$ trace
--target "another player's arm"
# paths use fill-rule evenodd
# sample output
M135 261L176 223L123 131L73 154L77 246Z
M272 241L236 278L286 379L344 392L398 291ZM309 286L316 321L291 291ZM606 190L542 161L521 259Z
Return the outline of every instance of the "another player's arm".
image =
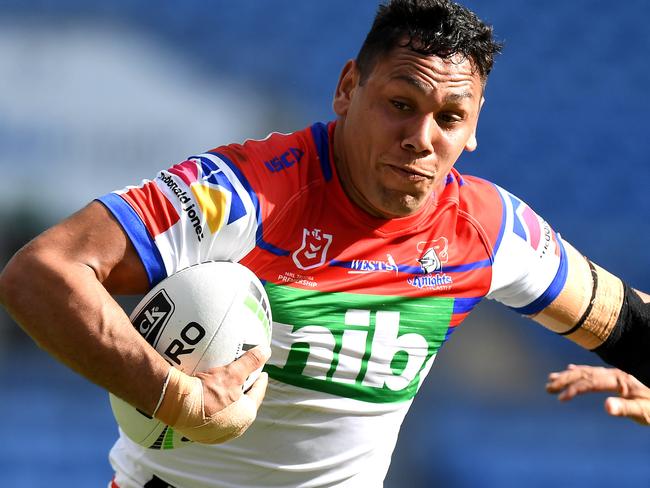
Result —
M546 327L586 348L595 352L605 361L635 376L645 384L650 386L650 296L632 289L618 278L584 257L570 245L565 242L568 270L566 282L562 290L552 303L532 318Z
M564 371L550 373L546 388L549 393L558 394L559 401L567 401L578 395L593 392L614 392L619 396L607 398L604 405L606 412L613 416L627 417L643 425L650 425L650 388L644 385L633 376L618 369L580 365L569 365Z
M124 294L144 293L149 287L146 273L136 252L123 230L101 203L93 202L81 211L48 230L29 243L12 258L0 276L0 302L32 338L44 349L77 372L144 411L152 414L158 405L165 382L170 382L159 410L161 419L171 424L196 422L187 415L217 414L241 397L241 385L250 372L260 367L267 358L266 354L257 348L231 365L215 369L199 378L187 376L174 369L138 334L121 308L109 293ZM258 405L263 396L265 381L263 376L260 386L250 394ZM196 434L197 440L215 441L214 432ZM193 389L201 401L197 404L188 393ZM224 419L211 419L218 422Z

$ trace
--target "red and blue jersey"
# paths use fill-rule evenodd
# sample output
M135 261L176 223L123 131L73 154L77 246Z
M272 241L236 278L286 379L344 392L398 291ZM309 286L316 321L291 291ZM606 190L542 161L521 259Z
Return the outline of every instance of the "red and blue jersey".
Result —
M445 184L416 214L389 220L373 217L356 206L343 191L332 160L332 138L337 126L318 123L304 130L216 148L160 172L157 178L101 198L130 237L144 265L152 285L183 267L210 260L238 261L250 268L264 282L274 315L272 356L265 369L272 380L259 418L243 438L210 451L209 457L223 476L242 461L241 451L250 457L268 456L280 467L276 475L290 487L302 482L293 465L305 466L304 479L329 479L328 462L349 451L337 475L361 484L374 479L377 460L383 479L402 418L441 346L482 298L493 298L524 314L536 314L554 300L566 281L566 259L562 243L550 226L522 201L488 181L451 171ZM166 461L155 461L162 453L132 456L132 463L152 461L159 473ZM273 435L292 440L279 454ZM181 466L184 461L184 449L168 456ZM318 445L309 438L331 438L332 446ZM298 425L290 426L278 419L297 418ZM250 486L232 474L235 486ZM331 426L322 431L314 426L315 421Z

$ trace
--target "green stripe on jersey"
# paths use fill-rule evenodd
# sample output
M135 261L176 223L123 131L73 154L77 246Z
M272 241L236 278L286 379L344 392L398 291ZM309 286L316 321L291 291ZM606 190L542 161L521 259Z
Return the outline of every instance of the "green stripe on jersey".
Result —
M419 387L421 373L441 346L449 326L453 310L454 298L414 298L344 293L323 293L267 283L266 288L273 312L275 344L280 346L280 353L277 347L270 364L265 367L270 377L282 382L338 396L376 403L402 402L413 398Z

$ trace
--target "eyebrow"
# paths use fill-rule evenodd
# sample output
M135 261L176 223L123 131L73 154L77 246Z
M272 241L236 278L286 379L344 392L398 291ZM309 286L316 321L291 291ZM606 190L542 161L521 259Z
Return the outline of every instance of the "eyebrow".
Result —
M426 94L434 90L434 87L430 84L416 77L410 75L403 74L392 77L392 79L406 82L420 91ZM474 95L469 91L463 91L465 92L449 94L445 98L445 102L449 103L452 102L457 102L465 98L472 99Z

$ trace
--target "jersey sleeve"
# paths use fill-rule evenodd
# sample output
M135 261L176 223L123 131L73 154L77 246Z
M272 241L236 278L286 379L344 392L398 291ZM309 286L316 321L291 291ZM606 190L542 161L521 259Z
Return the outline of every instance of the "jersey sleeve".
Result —
M224 156L208 153L191 157L165 171L161 171L154 180L144 180L140 186L131 186L99 198L121 225L133 244L146 270L151 287L172 273L189 266L211 260L238 261L254 248L260 222L260 205L256 195L241 170Z
M496 300L525 315L534 315L550 304L558 295L564 286L567 275L567 260L565 250L560 237L545 220L540 217L524 202L504 189L497 187L503 206L503 214L501 231L494 249L491 285L487 297Z

